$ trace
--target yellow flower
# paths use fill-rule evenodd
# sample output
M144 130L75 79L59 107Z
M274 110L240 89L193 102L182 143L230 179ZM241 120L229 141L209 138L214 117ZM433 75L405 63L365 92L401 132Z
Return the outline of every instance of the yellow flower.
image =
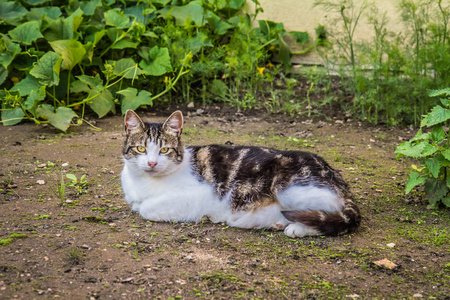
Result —
M258 68L257 66L258 72L260 75L263 75L263 73L265 69L265 67Z
M265 66L268 68L272 68L275 66L270 62Z
M168 77L166 75L164 81L166 83L168 83Z

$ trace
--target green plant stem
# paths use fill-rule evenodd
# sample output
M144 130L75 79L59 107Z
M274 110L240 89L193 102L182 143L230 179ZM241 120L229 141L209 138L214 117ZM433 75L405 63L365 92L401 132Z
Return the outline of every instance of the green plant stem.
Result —
M70 80L72 68L71 70L70 68L68 76L67 91L67 99L66 106L70 104Z
M57 101L58 105L61 105L61 103L55 96L51 94L47 91L46 92L46 93L49 97L53 99L53 103L55 108L56 107L56 103Z

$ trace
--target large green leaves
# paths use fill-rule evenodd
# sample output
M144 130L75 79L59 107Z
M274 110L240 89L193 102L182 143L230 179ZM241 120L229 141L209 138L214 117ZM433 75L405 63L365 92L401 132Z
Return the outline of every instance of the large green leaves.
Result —
M411 172L413 173L410 173L407 181L406 184L405 191L407 195L415 186L419 185L423 185L425 182L425 178L420 175L420 174L416 172Z
M62 57L54 52L47 52L30 71L30 74L39 79L39 83L50 86L54 86L59 84L59 75L62 61Z
M426 126L430 127L440 123L442 123L450 119L450 109L446 109L438 105L434 107L433 108L430 113L426 115L423 119L421 123L421 127Z
M86 53L86 49L80 42L73 40L60 40L51 42L49 42L54 51L60 55L61 55L64 61L63 68L71 70L76 65L80 63L84 57Z
M96 97L95 97L89 102L88 103L92 110L98 114L99 118L100 118L104 117L107 113L111 111L114 113L116 112L114 101L114 99L110 91L106 89L100 91Z
M205 24L206 19L205 18L204 10L202 6L194 1L186 5L182 6L175 6L170 10L168 9L166 10L168 14L174 17L179 25L184 26L188 25L192 22L197 26L201 26Z
M37 78L31 75L29 75L12 87L10 91L18 91L21 97L26 96L30 94L33 90L38 90L42 85Z
M83 19L82 14L83 16L83 11L79 8L68 17L66 18L59 18L51 23L48 29L44 33L44 37L49 41L64 40L77 39L78 35L77 31Z
M62 57L54 52L47 52L30 71L30 74L39 79L39 83L50 86L54 86L59 84L59 75L62 61Z
M0 64L4 66L6 70L10 64L18 53L20 53L21 49L19 45L20 44L13 43L10 38L5 35L1 34L0 35Z
M449 190L449 188L444 181L437 180L432 178L427 178L425 182L425 191L427 195L427 198L429 202L432 207L435 207L439 201L440 201L448 194Z
M114 74L119 76L123 76L124 78L131 79L137 78L138 76L142 74L142 72L138 67L136 63L133 59L129 58L124 58L115 62L114 69Z
M395 153L401 155L407 156L415 158L420 158L430 156L436 152L440 148L436 145L431 144L427 141L423 141L418 143L405 142L401 143L395 150Z
M11 36L12 40L18 42L22 43L26 45L31 45L31 43L35 41L39 38L42 38L43 36L40 31L39 23L36 21L29 21L18 26L12 30L9 31L9 35Z
M104 14L106 25L112 26L120 29L124 29L128 27L129 23L129 19L126 15L120 14L113 10L108 10L108 11L104 13Z
M15 1L0 1L0 20L2 20L6 23L12 25L16 25L14 26L20 25L20 20L24 17L27 12L27 10L19 3Z
M119 94L123 95L122 103L121 108L122 116L129 109L134 110L141 106L142 105L148 105L152 106L154 104L153 103L150 92L144 90L139 92L134 88L127 88L127 89L117 92Z
M1 117L3 125L7 126L11 126L20 123L24 116L24 114L23 110L19 107L13 107L7 103L2 102L2 106Z
M51 125L63 131L66 131L70 125L72 119L77 116L75 112L71 109L67 107L58 107L55 111L52 105L47 104L43 104L37 108L36 112L37 116L44 117L49 121Z
M308 32L307 32L292 31L288 33L296 38L296 43L301 44L305 44L309 41L309 37Z
M80 80L75 82L72 85L72 90L75 92L84 92L88 93L87 100L87 104L90 106L92 110L98 114L99 118L101 118L111 111L114 113L116 112L115 107L114 99L110 91L103 87L103 82L99 75L92 77L86 75L76 76Z
M148 53L144 59L138 65L144 70L146 74L154 76L159 76L171 71L172 68L169 53L168 48L159 48L158 46L154 46Z

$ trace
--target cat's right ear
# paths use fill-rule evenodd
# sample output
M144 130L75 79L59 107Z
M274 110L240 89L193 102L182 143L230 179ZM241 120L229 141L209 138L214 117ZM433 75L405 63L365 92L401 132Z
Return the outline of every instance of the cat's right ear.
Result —
M124 118L125 130L126 133L128 133L134 130L143 129L145 128L143 121L140 118L135 112L129 109L130 110L127 110Z

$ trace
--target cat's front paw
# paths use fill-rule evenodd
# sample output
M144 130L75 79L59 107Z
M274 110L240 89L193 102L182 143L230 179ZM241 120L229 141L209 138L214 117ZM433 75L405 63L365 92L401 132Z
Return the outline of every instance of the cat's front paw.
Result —
M131 207L132 211L137 211L139 212L140 210L141 202L133 202Z
M291 223L286 227L284 231L285 235L293 238L298 237L311 236L320 235L320 233L316 230L310 227L304 225L300 223Z

